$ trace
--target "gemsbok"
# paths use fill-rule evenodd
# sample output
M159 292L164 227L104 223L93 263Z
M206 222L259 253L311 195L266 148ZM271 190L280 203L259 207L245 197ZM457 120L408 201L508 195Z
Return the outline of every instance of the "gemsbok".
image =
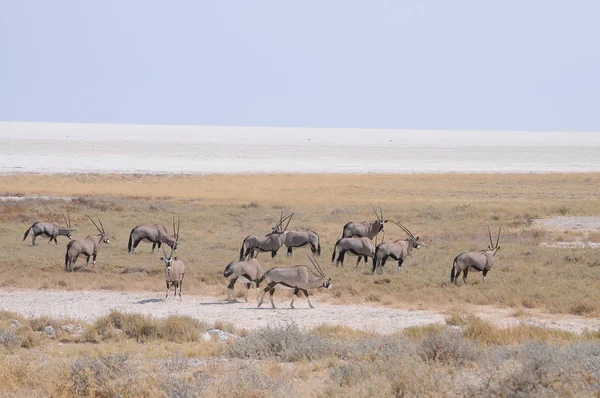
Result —
M309 245L313 256L320 256L321 252L320 238L316 232L312 231L287 231L284 244L287 248L287 255L288 257L293 255L293 248L299 248L304 246Z
M165 269L166 291L165 301L167 301L170 287L173 286L174 288L174 299L177 295L177 291L179 288L179 297L182 302L182 283L184 278L185 272L185 266L183 262L176 257L173 257L174 250L172 248L169 256L168 257L163 247L162 249L165 256L160 258L165 264Z
M46 223L37 221L30 226L26 231L23 238L24 242L31 230L32 234L32 246L36 246L36 240L37 236L42 235L50 238L48 242L50 244L53 240L57 246L57 236L66 236L70 241L72 238L72 234L75 230L71 228L70 215L68 212L68 222L63 212L62 215L67 227L65 229L56 223Z
M383 218L383 213L380 205L379 207L380 213L378 214L374 207L371 206L378 220L373 221L355 222L349 222L344 225L343 230L342 238L361 237L366 237L372 240L378 233L384 230L384 224L389 221Z
M252 235L248 236L243 240L240 252L239 262L255 258L258 252L271 252L271 256L272 258L276 256L277 252L285 242L288 227L293 215L293 213L284 218L280 218L279 222L273 228L272 232L264 236L258 236ZM286 228L281 228L282 224L287 220Z
M234 262L229 263L224 270L223 274L224 278L229 278L230 282L227 288L228 298L228 302L238 302L234 295L234 285L241 277L241 281L245 282L246 288L245 297L245 301L248 302L248 292L253 281L256 285L257 297L258 300L259 279L264 275L264 273L257 259L253 259L248 261Z
M86 256L86 267L88 264L91 256L93 260L93 266L95 266L97 254L100 248L101 244L108 244L110 243L109 239L99 218L97 217L100 224L101 228L97 225L91 217L87 216L92 222L100 233L97 235L90 235L83 239L72 240L68 243L65 258L65 270L69 272L73 270L73 265L77 260L80 254Z
M272 308L276 308L273 300L273 296L275 291L275 286L280 285L294 289L293 297L290 306L293 310L295 297L299 297L298 293L302 291L307 299L309 304L310 308L315 308L310 301L307 289L327 288L332 289L331 279L326 276L316 260L309 257L318 274L316 274L307 267L303 265L299 265L291 267L278 267L268 270L259 281L260 284L264 279L268 284L263 290L258 306L259 309L263 303L264 295L269 291Z
M348 251L353 254L359 256L356 265L357 267L360 262L361 258L364 258L365 263L367 263L369 257L373 258L375 255L375 246L369 237L354 237L350 238L341 238L335 243L332 256L332 263L335 259L337 250L339 253L336 263L336 267L340 265L343 267L343 262L345 257L345 253Z
M151 253L153 253L156 246L160 249L163 243L169 246L176 252L179 244L178 237L175 226L175 219L173 215L173 234L171 235L165 226L160 224L150 225L139 225L131 230L128 243L128 250L130 254L134 254L136 248L141 241L152 243L152 248ZM178 225L177 229L179 229L180 222L180 218L178 218Z
M496 244L493 244L491 232L488 224L488 229L490 244L487 250L482 250L475 252L464 252L460 254L454 259L451 271L450 280L456 284L461 272L463 273L463 282L465 285L469 269L478 272L483 272L482 281L485 282L487 273L489 272L493 265L495 255L500 248L499 243L499 239L501 231L501 225L499 228Z
M407 239L401 239L391 242L383 242L376 247L375 255L373 258L373 266L372 273L376 272L381 273L383 272L383 267L389 257L390 257L398 262L398 272L400 272L403 263L406 258L411 252L413 248L417 249L425 245L419 241L419 237L415 237L406 227L399 223L391 221L396 225L402 229L410 237Z

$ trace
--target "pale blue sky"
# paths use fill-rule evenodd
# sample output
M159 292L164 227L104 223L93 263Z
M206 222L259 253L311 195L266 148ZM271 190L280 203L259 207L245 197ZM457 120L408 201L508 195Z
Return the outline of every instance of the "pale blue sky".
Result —
M240 1L60 0L48 1L0 0L0 120L115 123L450 129L600 130L600 1L505 0L501 1L465 0L364 0Z

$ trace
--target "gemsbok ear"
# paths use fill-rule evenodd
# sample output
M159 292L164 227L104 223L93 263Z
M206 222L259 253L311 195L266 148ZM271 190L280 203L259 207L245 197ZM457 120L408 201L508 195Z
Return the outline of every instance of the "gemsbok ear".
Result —
M160 257L160 260L163 261L164 261L164 257Z

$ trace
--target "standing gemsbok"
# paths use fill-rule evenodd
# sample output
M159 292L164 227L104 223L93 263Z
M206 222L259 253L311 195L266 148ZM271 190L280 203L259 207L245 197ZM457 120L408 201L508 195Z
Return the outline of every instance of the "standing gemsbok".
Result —
M310 301L307 289L328 288L332 288L331 279L326 276L316 260L309 257L318 274L316 274L307 267L303 265L299 265L292 267L278 267L268 270L259 281L260 284L264 279L268 284L263 290L258 306L260 308L263 302L264 296L266 292L270 292L270 300L273 308L276 308L273 300L273 296L275 291L275 286L280 285L294 289L293 297L289 308L294 308L293 303L299 292L303 292L308 301L310 308L315 308Z
M185 272L185 264L176 257L173 257L174 250L171 247L171 252L169 256L167 256L163 246L162 250L165 256L160 258L165 264L165 269L166 291L165 301L169 300L168 299L168 295L170 287L173 286L174 288L174 299L177 294L177 289L179 289L179 297L182 302L182 283L184 278ZM179 236L179 229L177 232L177 236Z
M384 224L389 221L383 218L383 213L380 205L379 207L380 213L378 214L374 207L371 206L378 220L372 221L367 221L358 223L356 222L349 222L344 225L343 231L342 238L361 237L366 237L372 240L378 233L384 230Z
M334 246L332 257L332 263L335 259L336 251L340 252L336 262L336 266L341 265L343 268L343 262L345 257L345 253L348 251L353 254L358 256L356 267L360 262L360 261L363 256L366 264L369 257L374 257L376 248L370 238L366 237L353 237L351 238L342 238L338 240Z
M293 248L297 248L309 245L313 256L320 256L321 250L320 240L319 236L316 232L312 231L287 231L284 244L287 248L287 255L288 257L293 255Z
M160 249L163 243L165 243L175 251L177 250L179 244L175 229L175 219L173 215L173 235L170 235L169 232L165 226L160 224L150 225L139 225L131 230L128 243L128 250L130 254L134 254L136 248L141 241L152 243L152 249L151 253L153 253L156 246ZM178 220L178 224L180 224L180 217Z
M38 235L43 235L50 238L48 243L54 241L57 246L57 236L66 236L71 240L73 231L75 230L71 228L70 215L68 212L68 221L63 212L62 215L67 227L65 229L56 223L46 223L37 221L30 226L26 231L23 238L23 242L26 239L30 231L32 232L32 245L35 246L36 239Z
M475 252L464 252L458 255L453 261L453 265L451 271L450 280L456 284L461 272L463 273L463 281L466 285L466 281L469 269L474 271L483 273L482 280L485 282L487 274L492 267L495 255L500 248L499 243L499 239L501 231L501 225L499 228L496 244L493 244L491 232L488 224L488 229L490 244L487 250L482 250Z
M385 264L387 259L390 257L398 262L398 272L401 272L401 267L405 259L411 252L413 248L417 249L425 245L419 241L419 237L415 237L406 227L399 223L391 221L409 235L409 239L401 239L391 242L384 242L376 246L375 255L373 259L373 266L372 273L378 272L382 274L382 269Z
M271 252L271 256L272 258L276 256L277 252L284 244L288 230L286 231L293 216L293 213L284 218L281 216L279 221L273 229L272 232L264 236L259 236L251 235L246 237L243 241L240 251L240 256L239 261L249 260L255 258L258 252ZM282 224L287 220L286 228L282 228Z
M79 255L83 255L86 256L86 267L89 263L90 257L93 257L93 266L95 266L97 254L102 243L109 244L109 239L99 218L97 217L100 224L101 228L97 225L91 217L87 216L92 222L100 233L101 234L88 236L83 239L71 240L67 246L67 249L65 257L65 270L71 272L73 268L72 265L76 262Z

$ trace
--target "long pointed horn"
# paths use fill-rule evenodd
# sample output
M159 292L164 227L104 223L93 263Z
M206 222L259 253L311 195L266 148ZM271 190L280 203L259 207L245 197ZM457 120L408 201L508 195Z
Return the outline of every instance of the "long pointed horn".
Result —
M165 259L168 258L168 257L164 248L164 245L161 245L162 250L164 254L164 257Z
M63 220L65 221L67 228L71 228L70 227L64 214L65 213L61 211L62 217L63 215Z
M71 212L67 211L68 221L68 228L71 229L71 224L70 213Z
M493 242L490 228L489 224L487 225L488 229L490 243L490 247L493 247Z
M383 216L382 207L381 209L381 205L382 204L378 203L379 204L380 214L380 220L382 221L384 220Z
M95 222L89 215L86 215L95 226L100 233L102 233L102 231Z
M178 216L177 233L176 238L177 242L179 240L180 232L180 215L178 215Z
M177 236L176 235L176 232L175 219L173 214L172 217L172 223L173 233L173 237Z
M409 237L413 238L414 236L406 227L401 224L394 221L391 222L393 223L402 229Z
M102 234L105 234L105 230L101 221L97 215L97 218L102 228Z
M499 226L499 230L497 240L496 245L495 247L497 248L499 243L499 239L501 231L501 226Z
M318 262L310 256L307 253L307 256L317 271L322 277L326 278L325 274L324 273L318 264Z
M372 209L374 213L376 216L377 220L380 220L379 216L374 206L371 204Z
M288 218L286 226L283 230L285 231L285 229L286 231L288 227L294 214L295 213L291 213Z

